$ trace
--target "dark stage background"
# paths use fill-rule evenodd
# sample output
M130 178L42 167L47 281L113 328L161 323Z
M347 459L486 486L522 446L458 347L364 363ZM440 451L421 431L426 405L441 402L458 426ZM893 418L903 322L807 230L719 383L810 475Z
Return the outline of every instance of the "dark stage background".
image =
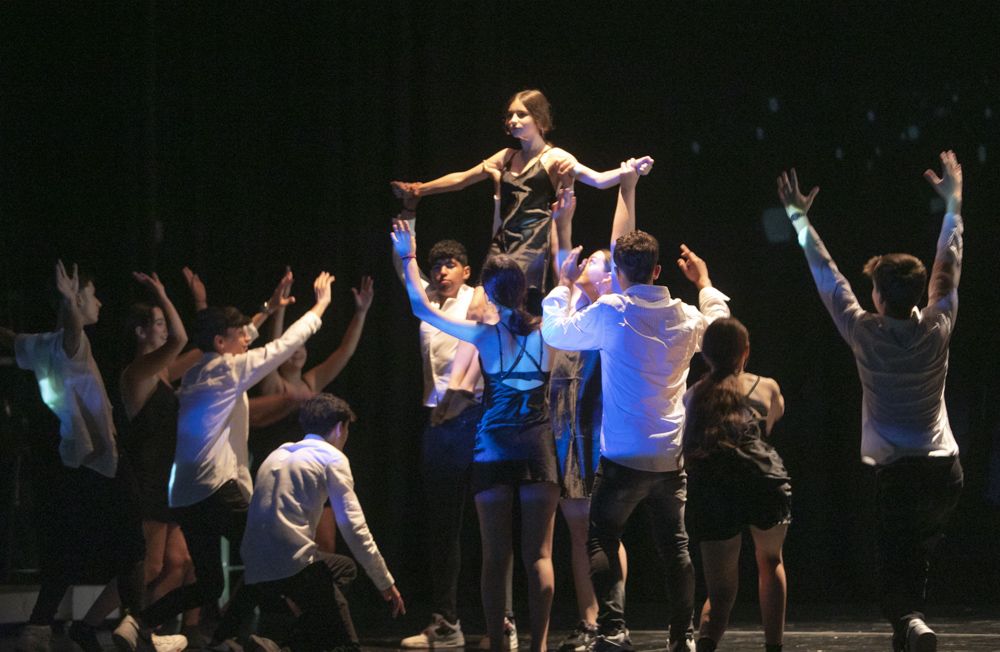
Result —
M204 276L212 303L232 303L248 311L267 297L287 263L296 272L297 315L311 304L311 279L323 268L337 275L334 304L308 349L315 360L334 349L353 310L349 289L366 272L376 277L376 298L359 351L331 389L351 402L360 416L348 448L368 520L411 607L413 630L425 624L428 593L417 460L422 422L417 326L391 267L387 225L397 206L387 187L390 179L424 180L469 167L509 143L500 126L505 100L522 87L540 87L553 103L557 128L550 137L594 169L605 169L630 156L651 154L657 166L638 186L638 224L661 239L666 285L689 302L697 298L671 262L684 241L708 261L713 279L752 333L751 369L781 382L789 411L773 437L794 478L795 506L786 552L791 604L873 602L876 595L871 478L859 460L860 389L850 352L838 338L783 218L776 221L781 242L769 242L761 214L777 206L773 179L784 166L797 166L804 185L821 184L813 221L865 304L870 290L859 270L870 255L901 249L931 261L942 211L920 174L943 148L955 148L965 172L966 255L946 399L966 470L967 488L931 578L934 602L966 604L996 603L1000 445L996 280L1000 83L994 51L1000 20L997 4L832 3L698 4L623 3L595 11L560 3L150 3L5 3L0 10L0 324L24 331L48 330L53 320L45 289L57 255L93 270L105 309L91 336L111 392L115 391L124 309L138 297L129 270L158 271L183 312L192 310L179 269L188 264ZM52 441L30 375L2 367L3 569L12 582L34 559L27 463ZM491 189L482 183L463 192L431 197L421 204L420 250L445 236L465 242L477 263L489 240ZM627 531L631 602L663 602L659 564L640 518ZM616 192L579 187L575 237L588 250L606 244ZM479 619L477 532L470 508L462 596L466 619ZM557 538L557 627L571 624L573 603L566 532L560 522ZM361 587L355 604L383 623L376 593ZM753 567L744 576L744 598L754 600Z

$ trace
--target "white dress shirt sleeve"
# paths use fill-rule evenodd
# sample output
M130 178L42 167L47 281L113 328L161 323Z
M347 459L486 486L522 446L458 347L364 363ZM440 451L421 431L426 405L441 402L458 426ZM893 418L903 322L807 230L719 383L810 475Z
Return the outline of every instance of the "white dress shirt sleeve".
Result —
M327 484L329 498L338 529L356 559L362 566L379 591L385 591L395 583L367 525L361 505L354 491L353 476L345 457L343 462L335 462L327 465Z
M556 286L542 302L543 316L541 331L543 339L549 346L564 350L597 350L602 347L604 331L602 320L603 304L599 301L589 305L581 311L572 311L570 303L571 293L570 288L563 286Z
M961 271L963 248L963 222L960 214L946 213L943 220L942 227L937 244L936 253L928 288L928 307L947 316L954 325L958 307L958 288Z
M321 319L313 313L309 311L288 328L281 336L262 347L255 348L240 356L235 356L232 366L239 378L239 391L245 391L256 384L284 362L318 330L322 323Z

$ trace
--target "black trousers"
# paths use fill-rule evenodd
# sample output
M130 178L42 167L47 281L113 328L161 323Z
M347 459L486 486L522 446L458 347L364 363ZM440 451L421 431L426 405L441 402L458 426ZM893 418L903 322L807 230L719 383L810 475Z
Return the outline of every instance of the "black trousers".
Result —
M946 524L957 505L963 484L963 472L958 457L905 458L876 468L879 557L882 576L882 610L898 637L904 636L907 622L913 618L924 618L927 580L931 557L943 533Z
M349 606L342 590L357 577L356 562L345 556L333 554L311 564L290 578L254 584L262 609L261 634L296 651L315 652L358 643L358 638L350 615ZM298 610L297 617L288 618L293 608Z
M234 548L238 548L246 527L248 504L235 480L230 480L204 500L189 506L175 509L174 513L186 539L196 576L195 583L177 588L162 597L143 612L141 621L150 626L157 626L180 613L219 599L223 592L225 583L220 554L220 540L224 535ZM221 640L235 636L242 620L248 617L256 605L256 598L243 587L235 593L229 608L218 627L214 638Z

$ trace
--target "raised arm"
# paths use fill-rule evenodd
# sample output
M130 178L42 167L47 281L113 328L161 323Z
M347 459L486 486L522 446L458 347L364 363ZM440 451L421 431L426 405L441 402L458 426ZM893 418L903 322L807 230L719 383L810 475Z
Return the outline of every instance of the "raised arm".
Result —
M193 300L196 311L200 311L208 307L207 298L207 291L205 285L199 275L186 266L181 269L184 276Z
M151 275L133 271L135 280L152 292L165 318L168 332L167 339L162 346L135 359L125 368L122 374L123 383L122 392L126 408L132 417L138 411L137 400L155 385L157 376L171 365L183 349L187 342L187 334L179 314L167 294L164 286L155 273Z
M339 375L356 351L374 295L373 280L369 275L361 278L360 289L352 288L355 304L355 313L337 349L321 363L311 369L302 376L305 381L314 392L320 392Z
M273 297L265 303L265 312L270 312L269 331L269 341L274 341L281 337L284 330L284 325L286 306L282 301L294 302L294 297L290 296L291 284L285 284L285 279L292 275L290 267L286 266L286 273L278 284L282 291L272 311L272 305ZM262 395L270 395L283 393L285 385L276 367L260 383L259 390Z
M61 325L63 329L63 350L68 358L73 358L79 349L83 328L83 316L80 310L79 301L79 285L78 266L74 263L72 270L72 274L68 274L62 261L58 260L55 268L56 286L61 296Z
M555 270L558 276L563 263L573 248L572 239L572 222L576 206L576 198L572 186L562 188L558 191L556 200L552 205L552 214L557 246L554 258Z
M252 317L252 323L255 328L259 328L269 317L276 313L279 309L283 309L289 305L294 304L296 298L290 295L290 291L294 278L290 268L286 267L286 270L269 299L265 301L260 310ZM278 335L281 332L279 328Z
M951 314L954 319L958 306L957 290L960 278L963 247L963 224L961 212L963 185L962 170L953 151L941 152L942 174L940 178L930 168L924 172L924 176L946 203L946 210L937 244L935 257L928 288L928 305Z
M839 270L816 231L811 225L807 215L820 188L814 186L807 196L800 191L796 172L794 168L789 172L783 172L777 179L778 194L797 234L797 240L803 250L820 297L834 321L836 327L843 338L849 342L854 324L864 313L849 283Z
M428 299L420 278L420 273L415 254L416 243L406 222L397 220L390 235L392 240L395 252L403 262L406 288L414 316L448 334L465 341L476 343L487 327L474 321L449 317L433 306Z
M684 275L699 291L699 310L709 323L718 318L729 317L731 313L727 304L728 298L725 294L714 288L710 279L706 262L684 244L680 244L680 256L677 261L678 266Z
M414 182L392 181L390 185L395 196L404 199L460 190L470 185L486 179L490 176L487 170L489 166L499 166L507 152L506 148L478 164L464 171L450 173L427 182Z

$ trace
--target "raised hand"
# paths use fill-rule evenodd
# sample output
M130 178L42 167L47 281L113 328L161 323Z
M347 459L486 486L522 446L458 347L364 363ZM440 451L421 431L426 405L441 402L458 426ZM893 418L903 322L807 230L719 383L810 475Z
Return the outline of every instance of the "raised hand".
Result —
M551 206L553 219L558 225L566 221L571 221L575 212L576 202L576 198L572 186L560 188L557 193L556 200Z
M316 299L316 306L324 308L329 305L331 299L331 288L336 278L325 271L318 275L314 282L314 291ZM285 276L288 276L292 273L288 272Z
M628 161L629 165L633 168L638 175L645 176L649 174L652 169L654 163L654 159L648 155L638 158L633 158Z
M804 214L808 214L812 204L816 196L820 190L818 186L813 187L808 195L803 195L799 187L796 171L793 167L789 172L782 172L777 179L777 188L779 197L786 209L791 207Z
M360 285L360 289L355 288L351 288L354 298L356 306L356 312L367 312L371 305L374 297L373 280L372 276L363 276Z
M166 298L166 293L165 288L155 272L151 276L141 272L133 272L132 274L134 279L139 283L153 292L159 298Z
M269 311L278 309L282 309L291 304L295 303L295 297L290 295L290 290L294 280L293 274L288 266L286 270L272 294L267 303Z
M635 159L630 159L620 163L620 186L624 189L634 188L637 184L639 174Z
M582 251L582 246L577 246L570 251L560 267L560 276L559 280L560 284L568 287L573 285L582 273L584 269L585 265L578 262L579 257Z
M199 275L193 272L189 267L186 266L181 269L195 304L196 309L200 310L207 307L207 291L205 286Z
M390 184L394 196L405 201L408 199L420 197L420 182L391 181Z
M408 223L401 220L394 220L393 229L390 234L396 254L401 258L415 257L416 247L415 237L412 233Z
M79 290L78 269L78 265L74 263L72 267L72 274L67 274L66 268L61 260L57 260L55 268L55 276L57 291L67 300L75 303Z
M940 153L940 158L942 165L942 176L938 177L934 170L928 169L923 173L924 178L929 182L937 194L948 202L949 211L955 212L955 208L960 205L962 198L962 169L955 156L953 151L949 150Z
M693 283L700 289L711 285L708 274L707 265L704 260L698 256L684 244L680 244L680 256L677 261L678 266L686 278Z

